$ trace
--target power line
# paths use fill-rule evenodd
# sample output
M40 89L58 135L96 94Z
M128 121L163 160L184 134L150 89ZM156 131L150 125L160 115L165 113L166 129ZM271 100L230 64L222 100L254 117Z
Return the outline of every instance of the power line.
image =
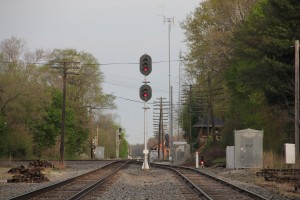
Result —
M114 97L128 101L139 103L144 103L144 102L136 100L134 100L126 98L113 95ZM152 103L147 103L150 104L154 104Z
M138 89L139 89L139 87L127 85L115 83L108 81L104 81L102 82L107 84L116 86L125 88ZM166 93L169 91L162 90L158 90L157 89L153 90L153 91L161 93Z
M114 62L110 63L92 63L80 64L83 65L87 66L92 65L99 65L99 66L103 65L107 66L105 65L139 65L139 63L137 62ZM41 65L53 65L53 63L39 62L30 63L24 62L20 62L23 64ZM1 63L8 64L12 64L17 62L0 61ZM168 61L154 61L151 63L166 63L170 61ZM178 62L183 60L172 60L169 62Z

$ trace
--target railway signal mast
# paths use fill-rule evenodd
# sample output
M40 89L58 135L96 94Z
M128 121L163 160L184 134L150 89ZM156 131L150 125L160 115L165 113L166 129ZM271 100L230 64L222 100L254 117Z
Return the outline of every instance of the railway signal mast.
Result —
M144 112L144 151L143 149L144 159L142 169L149 169L149 167L147 159L149 152L147 148L147 109L149 109L147 106L147 101L151 99L152 95L152 88L146 83L150 83L151 82L147 82L146 77L147 76L151 73L152 69L152 60L150 56L146 54L145 54L140 57L140 72L145 76L144 79L144 85L141 86L139 92L140 97L144 102L144 108L143 106Z

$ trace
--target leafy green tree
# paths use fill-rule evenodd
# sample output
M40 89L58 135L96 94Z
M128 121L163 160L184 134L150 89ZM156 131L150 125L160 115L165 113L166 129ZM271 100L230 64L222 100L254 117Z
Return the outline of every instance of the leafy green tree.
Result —
M185 31L186 42L188 47L188 51L183 57L186 67L186 73L190 80L192 80L193 88L197 92L193 92L193 98L196 99L188 103L191 104L199 104L200 99L205 99L202 104L207 104L206 109L209 113L199 115L193 114L192 121L197 121L197 118L203 118L207 119L208 115L213 123L214 119L214 116L222 110L226 108L223 101L218 101L221 97L216 98L214 90L215 91L223 87L223 98L227 98L227 92L224 79L232 57L232 43L233 33L237 25L241 23L246 17L257 0L208 0L201 2L194 12L187 16L186 20L182 23L182 27ZM185 112L184 119L189 119L189 112ZM216 140L214 125L213 126L213 139ZM184 127L186 134L188 131L186 122ZM197 133L192 135L197 139ZM189 109L190 105L187 105L186 111ZM202 94L206 92L206 96Z
M62 93L57 90L53 90L52 97L53 99L51 104L47 107L45 107L46 114L40 120L32 121L31 128L33 134L34 144L34 152L37 157L41 157L46 155L44 155L45 150L53 148L55 146L57 138L60 132L61 122L61 111Z
M68 86L67 91L67 108L69 112L69 115L66 120L66 151L68 156L74 156L81 153L91 145L88 141L89 131L90 124L88 111L89 107L113 107L112 96L104 94L101 87L101 83L103 78L101 71L99 69L99 65L96 59L91 54L83 52L78 52L73 49L67 49L63 50L55 49L51 54L49 62L54 64L57 66L67 65L69 76L68 74L67 81ZM58 88L60 84L57 84L58 78L52 71L51 73L50 82Z
M239 116L239 123L244 128L251 127L259 129L264 129L265 135L264 146L268 149L280 150L283 143L292 140L291 134L290 121L294 98L294 85L293 81L294 73L294 51L291 47L295 39L300 37L299 29L300 29L299 15L300 11L300 2L292 0L262 0L254 8L249 16L236 30L234 34L234 52L232 61L230 68L227 72L227 84L231 94L231 119ZM275 137L277 138L276 143L271 139ZM278 125L276 129L272 128L274 124Z
M119 149L119 157L121 158L125 158L127 159L129 151L128 153L128 151L129 145L125 137L125 132L123 131L121 135L121 139Z
M44 58L45 52L41 50L37 50L34 52L30 52L26 50L25 41L16 37L12 37L2 41L0 44L0 57L2 62L0 64L0 106L1 116L5 118L7 128L5 132L9 129L9 136L5 137L6 134L0 134L4 141L8 139L5 152L9 152L6 156L12 156L16 158L24 158L32 155L32 136L28 124L29 121L39 119L43 114L43 107L48 104L48 96L44 89L44 87L39 84L38 79L39 75L38 70L34 62L37 62Z

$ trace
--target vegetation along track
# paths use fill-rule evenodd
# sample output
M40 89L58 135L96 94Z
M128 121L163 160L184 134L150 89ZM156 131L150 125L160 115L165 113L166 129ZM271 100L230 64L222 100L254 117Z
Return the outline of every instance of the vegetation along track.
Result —
M152 164L153 167L158 167L171 170L176 174L187 184L188 184L193 191L198 194L199 198L207 200L219 200L230 199L247 200L254 199L263 200L267 199L263 197L250 191L234 185L230 183L195 169L187 167L183 167L166 165L156 164Z
M93 189L98 187L115 174L119 170L129 163L126 161L116 161L90 172L61 182L42 189L31 192L14 198L11 200L36 199L54 199L58 200L75 199L79 199L81 198L93 190Z

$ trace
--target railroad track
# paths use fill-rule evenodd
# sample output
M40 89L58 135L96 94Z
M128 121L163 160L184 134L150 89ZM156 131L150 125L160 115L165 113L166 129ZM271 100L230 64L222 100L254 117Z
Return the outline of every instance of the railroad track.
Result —
M199 199L212 200L236 199L241 200L250 200L253 199L264 200L268 199L264 197L250 191L234 185L230 183L210 175L198 170L192 168L175 166L155 164L150 164L154 167L157 167L166 169L171 170L177 175L198 195ZM188 196L191 194L187 191Z
M26 194L10 199L13 200L36 199L46 199L67 200L65 199L73 200L82 198L96 188L103 184L108 180L122 168L128 164L128 161L116 161L111 163L100 168L90 172L61 182Z

